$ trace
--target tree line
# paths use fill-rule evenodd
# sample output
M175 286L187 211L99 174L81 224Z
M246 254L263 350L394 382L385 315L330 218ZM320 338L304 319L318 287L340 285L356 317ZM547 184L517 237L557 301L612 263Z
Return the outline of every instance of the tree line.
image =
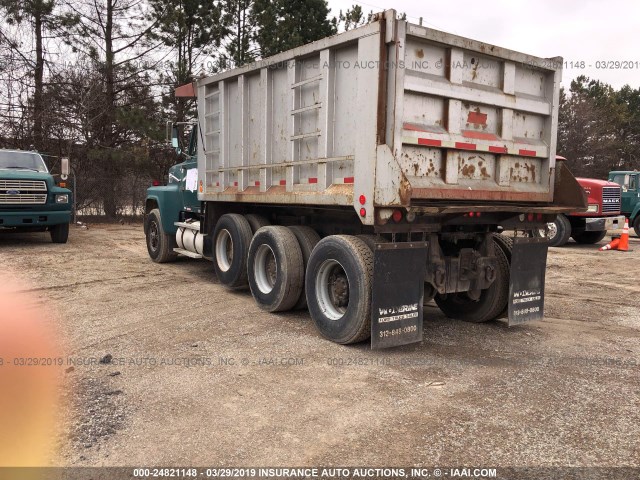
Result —
M241 65L358 26L371 18L357 5L333 17L325 0L0 0L0 148L35 149L55 157L70 156L76 177L78 209L111 217L138 211L144 200L144 191L152 179L163 180L177 156L164 142L164 120L184 121L194 117L194 100L174 97L174 89L199 77ZM562 93L559 123L559 152L569 158L571 168L580 175L603 177L611 167L637 168L640 154L640 90L625 85L620 91L600 82L581 77Z
M173 97L175 87L191 82L198 76L230 68L331 35L342 29L364 22L364 16L359 8L331 17L326 0L0 0L0 123L0 148L34 149L52 156L68 156L72 159L78 192L78 208L114 217L140 204L151 179L165 179L168 168L176 161L175 153L164 144L164 118L182 122L194 116L194 100Z

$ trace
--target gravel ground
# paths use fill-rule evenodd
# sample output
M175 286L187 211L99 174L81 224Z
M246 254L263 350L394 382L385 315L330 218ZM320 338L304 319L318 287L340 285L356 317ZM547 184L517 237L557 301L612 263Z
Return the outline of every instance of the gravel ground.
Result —
M75 466L202 465L263 466L347 465L506 466L640 466L640 312L637 305L640 291L640 240L632 235L630 252L597 252L597 246L570 245L549 250L545 320L508 329L505 323L471 324L446 319L434 305L425 307L424 343L389 350L371 351L367 345L341 346L320 339L306 311L272 315L259 310L248 292L229 292L219 285L209 261L185 259L160 266L148 260L141 225L90 225L88 230L73 228L67 245L49 244L48 234L0 235L0 271L12 267L53 314L65 339L66 354L77 364L63 372L66 421L58 433L59 453L53 464Z

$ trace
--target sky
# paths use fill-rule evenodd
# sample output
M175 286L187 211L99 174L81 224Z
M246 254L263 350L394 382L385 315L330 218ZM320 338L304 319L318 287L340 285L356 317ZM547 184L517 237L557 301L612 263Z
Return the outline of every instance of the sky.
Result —
M618 89L627 83L634 88L640 88L640 2L629 0L554 0L525 1L521 0L485 0L481 1L457 0L434 1L426 0L368 0L364 2L349 0L328 0L332 15L337 15L341 9L345 10L354 4L360 4L365 12L382 10L392 8L407 14L408 21L417 24L421 15L424 26L467 37L502 47L545 58L560 56L564 58L563 85L567 88L572 80L581 74L608 83Z

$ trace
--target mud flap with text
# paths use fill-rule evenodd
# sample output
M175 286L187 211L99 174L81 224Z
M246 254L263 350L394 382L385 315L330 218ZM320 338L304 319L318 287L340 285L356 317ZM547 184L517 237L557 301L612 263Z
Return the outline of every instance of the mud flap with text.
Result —
M511 260L508 312L509 326L529 321L542 319L544 314L544 292L547 252L548 252L548 241L544 238L527 238L515 237L513 241L513 247Z
M372 349L393 347L422 341L423 328L423 303L428 245L426 242L408 242L404 243L377 243L374 252L374 268L372 292L371 345Z

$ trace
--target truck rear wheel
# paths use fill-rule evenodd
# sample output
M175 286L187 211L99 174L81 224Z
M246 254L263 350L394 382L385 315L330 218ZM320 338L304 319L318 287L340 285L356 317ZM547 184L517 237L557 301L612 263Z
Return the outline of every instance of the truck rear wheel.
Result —
M67 243L69 232L69 224L67 223L55 225L51 227L50 234L52 242L62 244Z
M304 269L303 256L297 239L293 232L286 227L280 226L267 226L260 229L254 236L251 242L248 257L248 278L251 291L254 298L260 307L270 312L284 311L289 310L296 305L302 293L304 276Z
M503 249L497 244L493 250L497 260L496 278L488 288L482 291L478 300L473 300L464 292L452 293L441 295L436 295L435 301L438 306L447 317L475 323L485 322L497 318L504 312L508 302L510 269L508 259Z
M247 272L247 258L252 236L250 224L241 214L224 214L218 221L214 230L213 243L214 268L220 282L230 288L239 288L246 287L248 283Z
M497 246L501 248L507 259L509 266L509 271L510 269L513 246L513 238L502 234L493 233L493 238ZM503 311L494 318L502 318L508 316L508 304L505 304Z
M307 268L305 288L309 311L314 323L321 334L330 340L340 344L348 344L362 341L370 337L370 325L373 267L373 253L364 241L356 237L343 235L334 235L322 239L312 252Z
M605 237L607 232L606 231L585 231L580 233L576 233L571 236L577 243L582 244L594 244L599 242Z
M177 254L172 250L173 238L164 232L161 219L160 211L156 208L151 210L148 214L145 220L146 221L145 230L147 247L150 258L156 263L164 263L172 261L177 258Z
M312 252L315 247L320 241L320 236L315 230L307 226L291 226L287 227L292 231L296 238L300 247L303 259L304 266L304 270L306 273L307 266ZM307 307L306 295L304 289L304 281L303 283L303 287L298 301L294 307L294 309L303 309Z
M263 216L255 214L248 214L244 216L249 223L253 234L254 234L262 227L271 225L271 222Z
M376 243L382 243L386 241L384 237L378 235L372 234L361 234L356 237L364 241L371 250L372 252L376 249L375 248Z

